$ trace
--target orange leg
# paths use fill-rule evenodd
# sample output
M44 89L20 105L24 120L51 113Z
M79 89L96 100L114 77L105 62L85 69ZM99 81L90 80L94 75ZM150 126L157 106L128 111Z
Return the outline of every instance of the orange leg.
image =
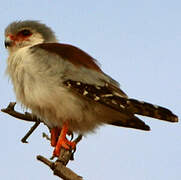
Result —
M68 124L66 123L64 123L62 127L62 129L60 133L60 135L58 139L58 141L55 141L58 143L54 143L53 136L54 138L54 133L52 133L52 139L51 144L55 145L55 148L53 154L54 156L59 157L60 153L60 151L62 147L66 149L75 149L76 145L76 143L74 142L69 141L66 137L66 136L68 133ZM55 135L56 137L56 132ZM52 130L51 132L53 132Z
M62 130L56 127L55 127L51 129L51 146L55 147L57 143L59 135L61 131Z

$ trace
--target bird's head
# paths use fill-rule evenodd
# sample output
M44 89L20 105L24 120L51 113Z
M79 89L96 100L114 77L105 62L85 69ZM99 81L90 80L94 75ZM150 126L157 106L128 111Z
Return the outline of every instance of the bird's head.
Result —
M15 51L20 48L22 48L28 46L32 46L40 43L44 43L57 42L57 40L55 36L53 31L48 27L44 24L39 23L38 21L33 21L28 20L24 21L16 21L12 23L6 28L5 33L5 46L8 50L10 53Z

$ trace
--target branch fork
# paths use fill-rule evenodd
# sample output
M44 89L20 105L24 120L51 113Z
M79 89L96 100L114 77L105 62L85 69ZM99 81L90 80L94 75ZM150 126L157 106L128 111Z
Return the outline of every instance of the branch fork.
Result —
M65 166L68 164L69 160L73 160L75 151L73 153L72 151L61 148L59 157L55 162L51 161L44 157L40 155L37 156L37 160L41 161L42 162L50 168L53 172L53 174L63 179L64 180L83 180L83 178L82 177L78 175L70 169ZM26 134L21 140L21 142L26 143L28 143L27 139L34 131L39 125L39 124L43 122L38 118L30 113L26 112L24 114L16 111L15 108L16 102L10 102L8 106L4 109L1 109L1 111L21 120L23 120L29 122L34 122L34 124ZM80 135L73 141L77 143L82 139L82 135ZM44 132L42 136L49 140L49 138Z

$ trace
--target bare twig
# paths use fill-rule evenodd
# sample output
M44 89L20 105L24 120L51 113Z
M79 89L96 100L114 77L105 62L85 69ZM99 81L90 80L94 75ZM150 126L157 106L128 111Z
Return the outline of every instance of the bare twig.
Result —
M23 114L16 111L15 111L14 107L15 109L16 102L10 102L8 106L6 107L8 108L2 109L1 110L1 111L10 115L21 120L24 120L30 122L35 122L35 123L31 128L25 135L21 140L21 142L25 143L29 143L27 141L27 139L34 131L39 125L41 121L40 120L40 119L35 116L34 116L30 113L26 112Z
M43 131L42 136L42 137L50 141L51 140L49 136L45 133Z
M35 116L34 116L30 113L26 112L23 114L18 112L14 110L14 108L16 104L16 102L10 102L7 108L3 109L1 109L1 111L10 115L21 120L27 121L30 122L36 122L41 120Z
M51 168L54 174L55 175L63 179L64 180L83 180L82 177L81 177L76 174L71 170L62 164L62 162L58 161L54 162L50 161L44 157L40 155L36 157L38 158L37 159L45 164Z
M39 121L35 122L35 123L26 134L21 140L22 143L28 143L27 138L28 140L28 138L34 131L39 125L40 123L40 121Z
M77 145L82 139L82 135L80 133L79 135L74 141Z
M60 155L58 159L54 162L51 161L42 156L41 155L37 156L37 159L45 164L50 167L55 175L65 180L83 180L83 178L75 173L73 171L66 167L66 166L71 159L74 152L72 152L63 148L61 148ZM79 135L79 136L73 141L77 143L82 139L82 135Z
M79 176L71 170L65 166L68 164L69 160L73 160L75 158L73 158L75 151L75 149L72 153L72 151L61 148L59 158L54 162L51 161L42 156L41 155L37 156L37 159L45 164L50 167L53 171L54 175L55 175L63 179L64 180L83 180L83 178ZM11 102L6 109L1 109L1 111L10 115L21 120L23 120L29 122L36 122L22 139L21 141L24 143L27 143L27 139L34 131L42 121L38 118L27 112L26 112L23 114L16 111L15 110L14 108L16 104L16 102ZM73 141L77 143L76 144L82 139L82 135L80 135ZM45 134L43 134L43 137L45 137L49 140L48 136ZM73 138L73 134L70 133L71 137L71 139Z

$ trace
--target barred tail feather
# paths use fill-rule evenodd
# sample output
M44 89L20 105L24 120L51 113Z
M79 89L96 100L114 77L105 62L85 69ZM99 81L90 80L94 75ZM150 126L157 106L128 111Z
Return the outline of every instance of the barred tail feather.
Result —
M132 116L132 117L126 120L119 119L121 120L117 121L116 121L109 123L110 125L119 126L130 128L138 129L146 131L150 131L150 128L145 122L141 120L137 117L136 116Z
M178 122L178 117L170 111L170 110L160 106L155 105L145 102L140 101L133 99L127 99L127 103L126 110L127 110L135 114L146 116L154 118L171 122Z

